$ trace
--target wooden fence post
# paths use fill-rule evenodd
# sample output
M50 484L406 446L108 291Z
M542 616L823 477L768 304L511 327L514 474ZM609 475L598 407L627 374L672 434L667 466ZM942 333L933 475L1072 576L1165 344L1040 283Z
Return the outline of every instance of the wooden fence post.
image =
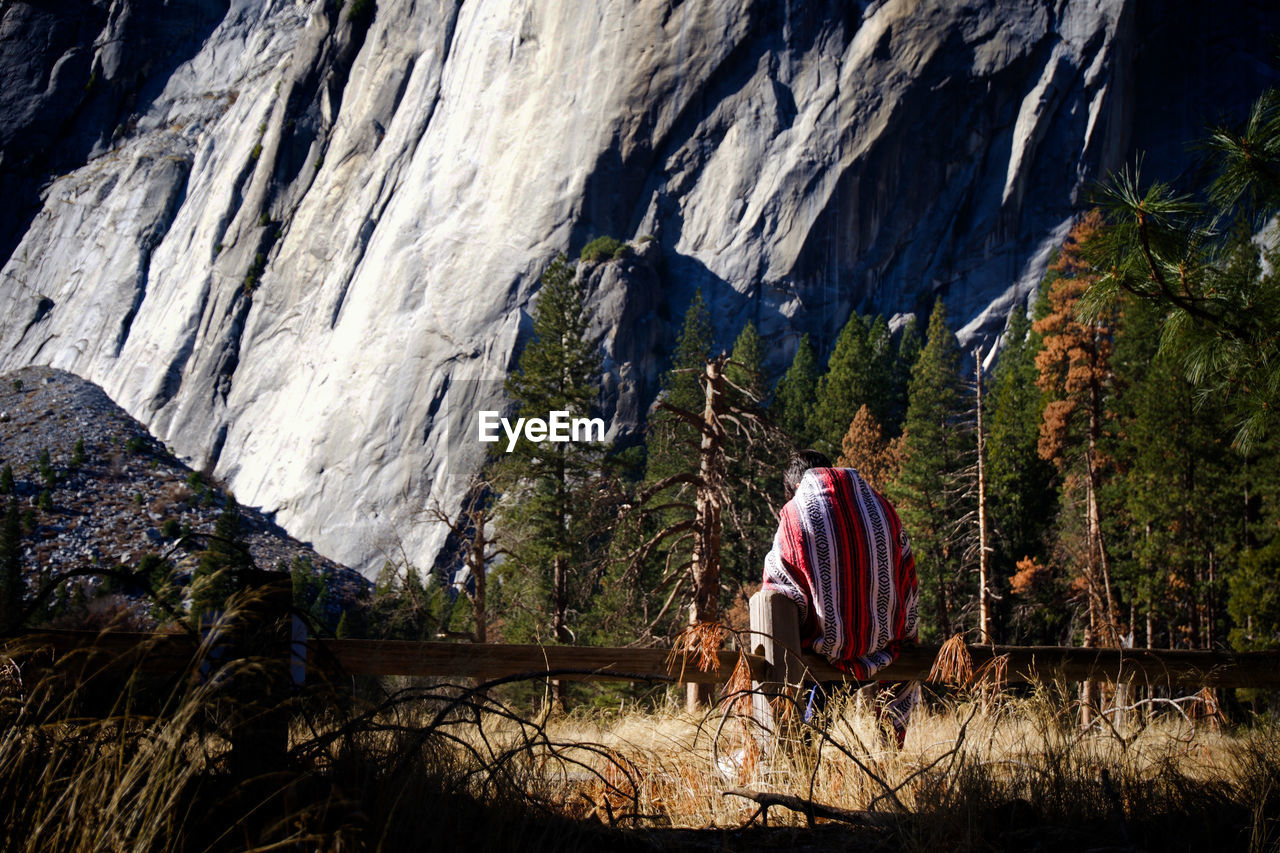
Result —
M253 570L242 572L241 587L252 592L233 630L235 658L253 658L257 666L237 673L238 684L232 687L234 697L230 737L232 771L238 778L248 779L283 770L287 761L289 716L288 699L291 679L292 635L291 619L292 591L290 576L279 572Z
M792 601L776 591L760 590L750 598L750 631L748 635L748 652L764 657L768 665L763 679L752 684L752 716L759 729L762 748L767 752L774 740L777 713L774 700L781 698L777 704L783 706L794 699L805 678L806 669L800 655L799 611Z

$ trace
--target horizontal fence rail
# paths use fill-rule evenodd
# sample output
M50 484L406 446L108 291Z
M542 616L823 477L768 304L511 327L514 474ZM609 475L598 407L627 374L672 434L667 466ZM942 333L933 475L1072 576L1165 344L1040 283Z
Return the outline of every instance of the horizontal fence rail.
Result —
M718 652L718 668L703 672L693 658L664 649L482 644L314 638L294 646L294 654L305 659L308 671L381 676L462 677L489 680L520 675L551 675L562 680L602 680L725 683L743 657L754 681L766 678L769 664L763 656L728 650ZM1002 655L1005 659L1003 681L1011 683L1039 680L1098 681L1233 688L1280 689L1280 652L1246 652L969 645L974 671ZM177 672L191 665L199 644L191 635L48 630L22 634L2 641L5 654L27 659L58 658L76 654L154 672ZM876 674L878 680L927 680L940 647L923 645L904 648L896 661ZM812 680L841 680L842 674L817 655L801 655L800 663Z

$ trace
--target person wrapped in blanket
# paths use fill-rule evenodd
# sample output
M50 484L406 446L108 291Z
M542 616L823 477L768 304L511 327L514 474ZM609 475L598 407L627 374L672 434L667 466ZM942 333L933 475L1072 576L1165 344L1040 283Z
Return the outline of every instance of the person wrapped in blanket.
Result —
M763 588L783 594L799 607L802 646L826 657L832 665L859 681L874 680L875 673L894 660L903 644L917 641L918 580L908 538L893 506L853 469L834 467L819 451L805 450L791 456L783 477L788 500L782 510L772 547L765 560ZM904 743L907 723L919 696L919 682L885 684L876 706L881 720L891 725L899 747ZM831 685L817 685L809 696L806 721L822 708Z

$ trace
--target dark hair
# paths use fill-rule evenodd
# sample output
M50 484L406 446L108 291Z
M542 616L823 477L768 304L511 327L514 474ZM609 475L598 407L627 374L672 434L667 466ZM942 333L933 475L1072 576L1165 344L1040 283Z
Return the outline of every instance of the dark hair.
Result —
M785 490L790 494L796 490L805 472L812 468L822 468L833 467L830 459L818 450L806 449L791 454L783 476Z

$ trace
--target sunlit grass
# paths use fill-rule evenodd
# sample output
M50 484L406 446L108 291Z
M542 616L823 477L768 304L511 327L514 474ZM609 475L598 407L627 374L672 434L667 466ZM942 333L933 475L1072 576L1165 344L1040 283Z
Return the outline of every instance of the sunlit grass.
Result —
M855 696L840 704L819 727L794 726L763 746L740 721L711 715L696 719L674 711L567 720L550 725L552 739L599 742L635 772L631 778L613 778L613 792L596 779L566 779L563 801L581 804L573 811L620 821L634 813L671 826L735 828L762 817L756 801L723 794L730 789L782 794L852 813L877 812L880 836L892 835L897 849L947 849L948 845L1016 844L1019 834L1048 833L1050 849L1115 834L1153 845L1211 840L1217 849L1270 849L1280 838L1275 819L1280 806L1280 737L1271 722L1228 729L1215 720L1194 720L1176 709L1145 706L1122 717L1113 713L1082 730L1076 711L1060 691L1044 687L1033 694L934 698L916 711L901 750L881 730L870 702ZM770 825L809 825L808 814L775 806L767 814ZM619 792L635 797L624 804Z
M290 693L288 752L281 765L251 777L236 769L228 724L237 718L237 690L271 676L265 662L248 658L211 679L196 676L197 666L169 680L164 696L133 686L106 701L94 678L40 681L32 668L0 678L0 800L7 850L394 850L467 846L511 850L704 849L712 832L733 849L769 848L768 832L820 830L861 848L889 850L1143 848L1273 850L1280 841L1280 733L1270 721L1229 727L1214 719L1193 719L1189 704L1146 703L1126 715L1104 714L1083 730L1071 693L1050 685L1027 691L932 694L915 712L902 749L880 728L870 695L852 694L833 701L826 718L809 727L792 712L774 734L766 734L731 701L691 716L676 698L644 707L544 715L503 703L504 687L399 682L395 691L365 691L361 700L338 688L351 680L320 681ZM835 816L814 818L805 803Z

